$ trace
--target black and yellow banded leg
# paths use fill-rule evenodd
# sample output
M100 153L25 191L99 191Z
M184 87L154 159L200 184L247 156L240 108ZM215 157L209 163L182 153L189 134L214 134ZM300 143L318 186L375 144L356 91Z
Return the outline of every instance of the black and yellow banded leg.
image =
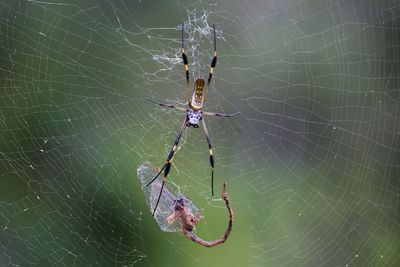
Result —
M164 168L165 168L163 180L160 192L154 209L153 213L153 217L157 209L163 190L164 185L165 183L171 167L171 163L175 152L179 143L183 130L185 127L187 123L187 115L185 116L185 120L183 123L179 133L169 154L166 162L162 169L159 172L146 186L147 186L154 182L156 178L157 178Z
M186 74L187 93L187 98L188 104L190 100L189 97L189 76L188 61L187 57L184 51L184 23L182 23L182 47L181 49L183 62L185 66Z
M210 67L209 77L208 79L206 91L204 97L204 103L205 103L209 88L213 73L214 69L216 65L217 60L216 43L216 37L215 26L213 23L214 37L214 56L211 63L211 69Z
M203 118L201 119L203 127L207 140L209 147L210 159L211 171L212 169L211 176L211 184L212 196L214 196L214 190L213 186L214 178L214 158L213 153L211 140L208 133L204 119Z

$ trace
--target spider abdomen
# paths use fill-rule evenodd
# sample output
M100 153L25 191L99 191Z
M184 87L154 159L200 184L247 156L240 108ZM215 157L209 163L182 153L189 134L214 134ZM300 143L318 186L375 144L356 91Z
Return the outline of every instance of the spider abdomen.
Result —
M204 100L204 87L205 83L203 79L197 79L195 83L195 89L190 102L189 104L190 108L195 109L193 110L198 110L202 109Z

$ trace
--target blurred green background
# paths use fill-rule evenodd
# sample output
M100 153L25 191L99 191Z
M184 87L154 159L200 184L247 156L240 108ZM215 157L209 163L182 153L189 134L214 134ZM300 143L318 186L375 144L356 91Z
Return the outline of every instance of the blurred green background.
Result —
M296 266L394 266L400 264L399 245L400 103L400 7L396 1L217 1L120 1L115 0L71 1L2 0L0 4L0 214L0 265L39 266ZM206 240L219 239L226 230L228 215L219 195L225 179L235 216L233 231L225 244L211 249L204 248L190 241L181 233L165 233L160 230L146 205L136 170L145 160L161 168L176 137L184 117L181 112L163 108L146 101L145 97L184 107L186 99L185 73L180 54L181 22L186 24L185 49L188 56L192 86L196 78L207 77L212 56L212 24L216 24L218 60L205 110L226 113L242 112L235 118L205 118L214 147L216 196L211 198L208 147L202 129L185 129L168 181L174 183L197 204L205 217L197 227L196 234Z

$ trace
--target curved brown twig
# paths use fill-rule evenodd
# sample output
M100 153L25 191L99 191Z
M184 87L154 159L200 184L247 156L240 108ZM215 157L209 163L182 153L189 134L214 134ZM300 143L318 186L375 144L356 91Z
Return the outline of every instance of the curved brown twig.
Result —
M222 195L222 197L225 201L230 217L228 227L224 235L221 239L210 242L203 240L195 235L192 231L193 231L195 225L199 222L200 216L199 214L194 215L186 208L185 203L185 199L181 199L175 200L175 204L174 208L175 212L169 217L167 219L170 224L179 218L182 226L182 230L186 237L197 243L206 247L213 247L220 244L224 243L230 234L233 224L233 213L228 196L226 190L226 183L224 180Z

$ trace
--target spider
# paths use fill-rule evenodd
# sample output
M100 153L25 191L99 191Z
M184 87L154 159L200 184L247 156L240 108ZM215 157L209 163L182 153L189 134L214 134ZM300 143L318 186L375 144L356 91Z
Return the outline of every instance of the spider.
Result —
M233 224L233 213L228 196L226 190L226 183L224 180L222 195L222 197L225 201L230 217L228 227L224 235L221 239L217 240L211 242L205 241L198 237L193 233L194 226L198 224L199 220L201 217L198 212L195 217L186 207L185 203L187 200L186 198L176 199L174 203L174 213L167 218L168 223L171 224L180 218L181 227L182 225L182 230L186 237L197 243L206 247L213 247L220 244L224 243L230 234Z
M211 186L212 196L214 196L214 190L213 186L214 176L214 160L211 141L205 124L203 115L230 117L240 114L240 111L232 114L225 114L201 111L206 100L213 72L216 65L217 58L216 45L216 37L215 26L213 23L214 39L214 56L211 63L211 67L205 91L204 88L205 83L203 79L197 79L195 82L195 86L193 94L191 98L189 98L189 75L188 60L184 50L184 24L182 24L182 46L181 50L183 62L186 70L186 81L188 109L183 108L168 104L158 102L146 97L147 100L164 107L167 107L186 112L185 118L177 137L164 165L162 169L158 173L146 186L147 186L154 182L161 172L165 169L164 174L163 181L157 202L153 212L153 217L156 210L162 194L165 182L170 170L173 157L180 140L183 131L185 126L190 127L198 128L201 120L201 122L205 133L209 148L211 171Z

